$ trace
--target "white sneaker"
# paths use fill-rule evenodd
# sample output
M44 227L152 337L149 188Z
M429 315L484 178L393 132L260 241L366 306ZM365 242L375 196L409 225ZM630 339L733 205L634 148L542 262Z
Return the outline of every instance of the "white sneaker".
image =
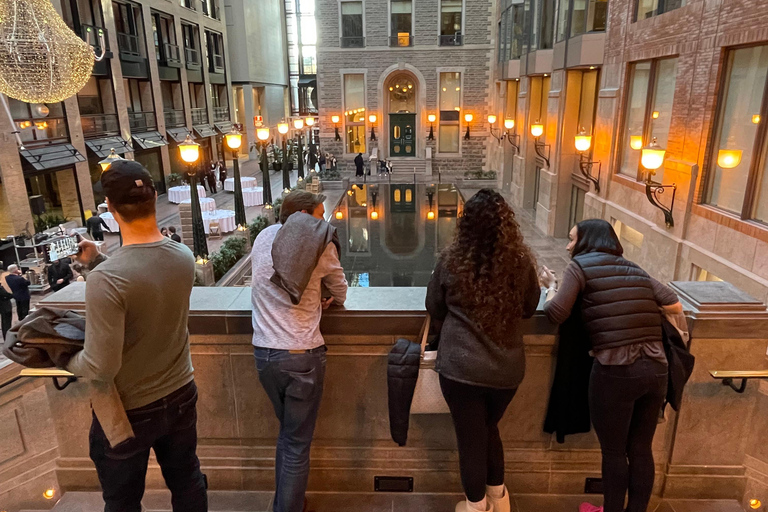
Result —
M455 512L479 512L472 508L471 508L466 500L465 500L458 503L455 508ZM487 500L486 510L483 512L495 512L493 504Z
M487 501L492 507L495 512L510 512L511 508L510 497L506 486L504 486L504 495L500 498L495 498L488 494L486 496Z

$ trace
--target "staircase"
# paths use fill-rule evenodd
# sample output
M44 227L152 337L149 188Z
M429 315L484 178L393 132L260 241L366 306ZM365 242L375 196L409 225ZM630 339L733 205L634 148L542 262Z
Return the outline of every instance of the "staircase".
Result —
M426 160L417 158L409 158L407 159L391 159L393 169L392 170L392 174L409 174L426 175Z

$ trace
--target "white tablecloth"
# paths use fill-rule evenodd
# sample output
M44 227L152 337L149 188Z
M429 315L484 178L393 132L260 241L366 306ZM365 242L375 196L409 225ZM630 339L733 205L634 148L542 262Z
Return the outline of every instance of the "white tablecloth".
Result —
M99 213L104 213L108 211L108 206L106 202L104 203L99 204L97 208Z
M252 177L241 177L241 184L243 189L248 188L255 187L257 184L256 178ZM234 184L235 186L234 178L226 178L224 185L224 191L234 192Z
M168 200L169 202L178 204L184 200L190 200L190 189L188 185L172 187L168 190ZM197 187L198 193L200 198L205 198L206 194L205 190L202 186L198 185Z
M200 202L201 210L204 212L208 211L212 212L216 210L216 206L215 199L205 197L201 197ZM191 204L191 199L185 199L178 204Z
M111 212L108 212L100 214L101 219L103 219L105 223L109 228L112 232L116 233L120 231L119 226L113 216Z
M226 233L235 231L236 227L235 220L235 212L230 210L216 210L212 212L203 212L203 219L204 229L206 234L210 233L209 223L214 220L218 220L221 232Z
M243 189L244 206L249 207L263 204L263 187L255 187L251 188Z

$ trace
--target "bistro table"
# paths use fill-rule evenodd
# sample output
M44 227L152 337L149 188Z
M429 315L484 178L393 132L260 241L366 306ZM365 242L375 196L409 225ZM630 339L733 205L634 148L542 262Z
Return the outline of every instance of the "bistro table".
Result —
M201 197L200 200L201 211L208 211L212 212L216 210L216 206L215 199L205 197ZM178 204L191 204L191 199L185 199Z
M235 212L231 210L216 210L211 212L206 211L202 213L204 229L206 234L210 234L210 221L218 221L222 233L227 233L235 231L236 227L235 218Z
M108 212L100 213L100 217L105 223L113 233L118 233L120 230L119 226L112 213Z
M257 184L257 180L253 177L241 177L241 184L243 189L255 187ZM234 192L234 184L235 186L234 178L226 178L224 185L224 191Z
M168 188L168 200L169 202L178 204L185 200L190 200L190 189L188 185L183 186L179 186ZM197 185L198 194L200 198L206 198L206 193L205 189L201 185Z
M97 208L98 213L106 213L108 210L108 206L106 202L99 204Z
M264 204L263 203L263 187L252 187L243 189L243 194L244 204L246 207L250 207Z

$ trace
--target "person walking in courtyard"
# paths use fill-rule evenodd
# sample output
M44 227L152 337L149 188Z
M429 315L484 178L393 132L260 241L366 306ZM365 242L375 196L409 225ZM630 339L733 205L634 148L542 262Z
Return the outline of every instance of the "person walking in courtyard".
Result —
M99 213L96 213L90 217L86 221L87 232L95 241L104 241L103 231L102 227L111 233L111 230L104 220L101 218Z
M225 189L224 185L227 178L227 170L226 165L223 161L219 161L219 180L221 184L221 190Z
M12 323L12 313L13 307L12 300L13 296L5 281L5 276L0 277L0 327L2 331L4 341L8 331L10 330Z
M214 195L217 191L215 169L217 164L211 163L206 172L206 178L210 192Z
M170 239L174 241L174 242L181 243L182 241L181 237L178 235L177 230L175 226L169 226L168 229L169 235L168 235Z
M191 360L187 326L190 296L194 281L195 267L194 257L189 249L162 236L157 226L155 188L150 173L136 161L114 162L101 179L108 206L119 226L123 237L123 246L91 271L86 282L86 327L84 348L69 360L66 369L93 382L95 389L115 384L134 436L113 444L105 432L110 430L94 414L89 437L90 453L100 481L106 511L141 511L150 449L154 452L171 495L173 512L207 512L207 485L196 454L197 442L196 388ZM81 245L82 253L96 256L95 244L85 240ZM78 262L88 265L83 256Z
M534 314L541 295L534 256L524 241L513 211L500 194L484 188L466 202L453 243L441 254L427 289L426 309L439 327L439 343L436 366L442 391L450 410L456 432L462 485L467 499L456 506L456 512L509 512L511 507L509 493L504 482L504 455L498 425L525 374L525 353L521 320Z
M60 290L69 285L72 279L74 279L74 274L70 266L71 260L68 258L62 258L52 263L47 269L48 275L48 282L54 292Z
M364 159L362 153L357 153L359 154L355 157L354 161L356 168L356 176L363 176L364 174Z
M9 273L6 277L6 282L12 293L16 305L18 321L22 321L29 314L31 296L29 290L30 283L22 274L20 267L12 263L7 269Z
M296 189L285 197L280 212L280 222L265 229L255 238L251 255L252 265L252 314L254 355L260 381L272 403L280 426L276 452L274 512L302 512L309 473L309 453L323 390L326 360L326 348L319 327L322 310L333 304L342 305L346 299L347 283L339 259L338 239L334 228L324 220L323 196ZM323 287L331 294L326 300L322 297Z
M623 248L611 224L601 219L590 219L578 223L570 232L567 249L573 259L564 272L560 290L553 273L544 266L540 282L548 289L544 312L551 321L559 324L566 321L574 308L578 308L591 343L594 360L589 386L589 411L601 448L604 507L582 504L581 512L645 512L652 493L655 469L652 448L652 443L668 384L668 369L662 338L662 320L660 311L673 314L682 313L682 307L675 293L669 288L651 277L637 265L623 258Z

